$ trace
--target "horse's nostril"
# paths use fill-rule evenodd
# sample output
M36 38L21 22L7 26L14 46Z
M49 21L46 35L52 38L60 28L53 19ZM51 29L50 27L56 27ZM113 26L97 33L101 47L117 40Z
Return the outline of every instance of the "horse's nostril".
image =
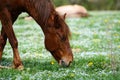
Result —
M69 67L71 65L72 61L68 61L60 60L60 66L65 67Z
M62 60L61 62L63 66L65 66L65 62Z
M69 67L72 62L71 60L69 63L67 63L63 60L61 60L61 65L64 67Z
M67 67L68 66L65 61L61 60L61 64L63 67Z

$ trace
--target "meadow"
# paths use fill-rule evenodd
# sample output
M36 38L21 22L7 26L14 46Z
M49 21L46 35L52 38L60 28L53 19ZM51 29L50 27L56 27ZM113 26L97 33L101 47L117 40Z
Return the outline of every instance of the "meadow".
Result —
M118 11L93 11L89 12L90 16L86 18L67 18L65 22L69 25L71 32L70 42L71 46L74 56L74 60L70 67L66 68L60 67L48 51L45 49L44 44L44 35L41 29L37 23L33 20L26 19L22 18L28 14L25 14L25 13L19 16L18 20L15 22L14 26L14 30L18 40L19 44L19 49L20 55L24 65L24 70L18 71L20 70L12 69L0 69L0 80L120 80L120 28L120 12ZM12 64L13 56L12 50L10 45L11 44L7 43L3 55L1 62L0 60L0 65L5 66L9 66ZM1 29L1 24L0 27Z

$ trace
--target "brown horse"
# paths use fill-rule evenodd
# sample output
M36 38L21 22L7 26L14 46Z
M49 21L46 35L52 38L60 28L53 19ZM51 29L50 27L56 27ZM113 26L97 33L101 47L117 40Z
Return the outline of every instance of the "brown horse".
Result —
M56 12L52 3L51 0L0 0L0 18L2 25L1 33L0 38L0 60L2 57L2 55L4 47L6 43L7 37L10 43L13 50L14 57L13 62L13 68L19 69L23 67L23 65L19 55L18 48L18 43L12 27L13 24L16 20L19 14L23 12L27 12L29 15L33 17L33 18L41 27L45 36L45 46L48 51L50 51L50 52L57 61L59 65L64 66L69 66L70 64L73 60L73 55L70 47L69 40L69 36L70 32L68 27L63 18L59 16L57 12Z

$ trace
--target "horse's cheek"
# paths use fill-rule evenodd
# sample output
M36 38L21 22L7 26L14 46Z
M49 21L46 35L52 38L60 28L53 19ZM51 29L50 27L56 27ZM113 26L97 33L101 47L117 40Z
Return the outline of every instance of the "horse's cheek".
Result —
M57 47L58 49L58 43L57 39L52 39L55 37L51 38L45 38L45 46L48 51L54 51Z

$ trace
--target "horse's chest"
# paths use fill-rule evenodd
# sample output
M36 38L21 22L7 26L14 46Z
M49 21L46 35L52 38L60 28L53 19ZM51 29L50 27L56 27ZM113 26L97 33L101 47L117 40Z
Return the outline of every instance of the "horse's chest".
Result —
M19 2L20 1L14 0L5 0L6 1L3 0L1 1L5 1L3 2L5 3L0 3L1 4L0 7L1 8L6 8L10 11L15 11L20 10L21 6Z

